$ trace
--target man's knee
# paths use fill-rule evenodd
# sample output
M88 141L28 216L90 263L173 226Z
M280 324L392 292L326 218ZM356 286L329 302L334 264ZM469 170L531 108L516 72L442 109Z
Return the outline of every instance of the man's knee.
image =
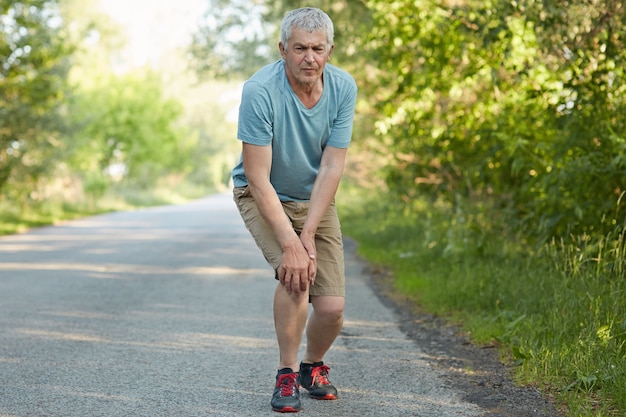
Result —
M312 301L314 312L319 318L329 323L341 322L343 320L343 316L345 304L343 297L316 297Z

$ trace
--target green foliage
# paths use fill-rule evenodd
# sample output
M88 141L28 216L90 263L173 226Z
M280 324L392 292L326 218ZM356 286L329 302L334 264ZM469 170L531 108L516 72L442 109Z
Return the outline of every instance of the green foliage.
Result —
M564 5L558 3L553 7L539 8L540 14L530 15L542 29L539 35L545 51L558 58L555 66L563 82L562 98L557 105L560 140L553 142L553 174L545 178L542 184L547 193L562 197L560 204L567 208L556 229L563 234L570 232L604 232L624 223L626 219L626 209L621 197L625 190L625 178L626 166L622 156L625 150L624 93L626 89L623 69L618 63L625 58L623 29L626 25L626 20L623 3L610 1L592 5L587 2L578 2L564 14L558 9ZM554 204L549 197L544 196L538 209ZM603 219L605 223L599 224L598 219Z
M626 314L624 274L626 270L626 232L615 232L602 238L587 236L569 241L552 241L536 251L524 244L519 234L505 228L494 228L493 213L485 208L478 210L472 205L451 204L445 201L427 202L422 198L400 203L371 192L351 193L338 199L344 233L358 240L360 254L370 261L390 270L395 288L415 301L426 311L444 316L460 324L479 343L499 343L516 367L516 377L520 382L539 385L567 402L571 416L621 415L626 409Z
M58 157L62 134L66 129L63 117L64 101L67 97L68 89L66 79L68 58L73 46L65 42L57 7L57 2L49 0L34 0L14 1L0 0L0 189L6 188L7 183L32 184L53 170ZM13 198L23 195L24 190L14 186L11 190Z
M182 64L170 69L171 74L151 72L144 68L122 73L113 70L113 64L118 63L123 45L120 29L97 9L93 0L46 0L0 1L0 203L8 213L23 213L24 224L37 224L39 211L44 222L76 211L89 213L102 207L99 201L130 187L135 201L170 201L199 196L226 182L223 166L234 164L233 152L224 143L234 137L233 131L206 132L214 126L233 126L219 120L224 111L205 108L202 123L189 123L187 103L192 95L200 90L199 86L188 87L193 81ZM177 189L170 195L154 199L147 188L167 185ZM182 91L187 95L171 98ZM213 98L208 90L205 101ZM8 221L19 224L12 216Z
M424 192L444 196L454 202L459 194L481 200L488 198L511 209L512 219L521 229L530 230L540 238L586 232L602 234L626 220L626 206L619 198L626 188L626 172L622 155L624 151L624 71L616 64L626 56L622 46L626 15L620 2L600 2L600 7L581 1L568 4L575 7L544 8L544 2L461 2L407 1L388 2L373 0L367 3L373 11L374 24L363 52L375 61L377 83L366 94L377 98L378 132L393 157L386 169L388 186L407 199ZM600 26L590 25L590 16L599 16Z
M71 108L72 124L77 127L72 144L73 159L71 165L81 172L97 172L106 173L109 177L137 181L145 185L154 185L159 178L167 173L183 171L184 161L191 156L191 143L185 142L185 132L175 125L183 110L178 102L164 97L159 79L154 76L140 77L128 75L104 77L89 87L84 87L75 95Z

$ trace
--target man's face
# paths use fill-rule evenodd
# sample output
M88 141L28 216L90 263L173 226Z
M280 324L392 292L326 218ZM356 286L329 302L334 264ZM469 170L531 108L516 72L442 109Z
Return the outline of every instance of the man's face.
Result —
M313 85L321 78L325 64L329 60L333 47L329 47L325 31L317 31L310 33L306 31L294 28L291 33L291 36L287 43L287 48L281 43L279 46L281 54L286 63L286 69L289 81L304 85Z

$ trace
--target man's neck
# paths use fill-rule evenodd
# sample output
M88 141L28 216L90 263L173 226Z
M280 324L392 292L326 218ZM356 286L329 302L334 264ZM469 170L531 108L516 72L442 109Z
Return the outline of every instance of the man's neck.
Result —
M289 76L288 78L289 84L296 95L300 100L304 106L310 109L315 106L320 99L322 95L324 86L323 85L323 80L321 77L317 82L310 84L305 84L299 83L294 80L289 80Z

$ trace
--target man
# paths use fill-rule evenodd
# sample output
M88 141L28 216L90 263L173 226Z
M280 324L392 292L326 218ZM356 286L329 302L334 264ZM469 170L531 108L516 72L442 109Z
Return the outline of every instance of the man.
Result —
M239 164L233 169L234 198L245 224L268 262L273 268L278 282L274 297L274 320L279 348L279 366L271 405L275 412L300 412L299 384L307 389L312 399L337 400L337 390L328 379L329 368L322 360L342 328L345 301L344 268L342 237L334 199L344 167L347 149L350 144L357 90L355 80L346 72L328 63L332 54L334 29L332 21L323 11L313 8L301 8L287 13L282 21L279 48L282 60L263 67L244 84L239 112L238 137L242 142L242 153ZM306 354L299 365L297 356L305 327L307 339ZM312 314L308 317L309 302L312 306Z

